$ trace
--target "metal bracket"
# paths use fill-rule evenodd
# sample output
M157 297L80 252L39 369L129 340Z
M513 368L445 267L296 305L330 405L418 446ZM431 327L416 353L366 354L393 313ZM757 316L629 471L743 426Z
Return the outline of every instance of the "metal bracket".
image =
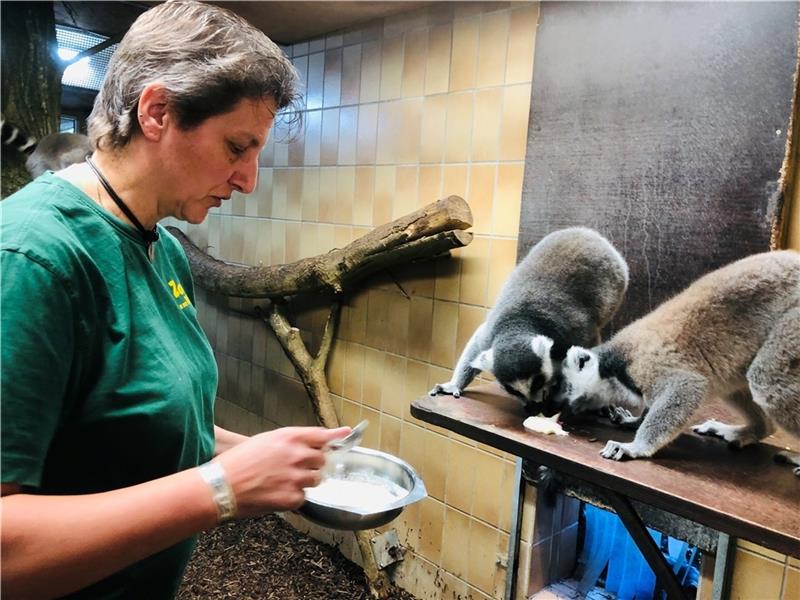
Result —
M736 550L736 539L720 531L715 560L714 576L713 574L712 600L728 600L730 596L730 590L732 579L732 575Z
M395 529L391 529L372 538L370 542L374 558L379 569L383 569L393 563L403 560L405 549L401 546Z
M521 535L522 515L524 503L525 483L523 476L523 458L516 458L511 515L512 520L510 530L508 552L506 560L507 566L504 599L509 600L514 600L516 593L516 580L519 567L519 547Z
M669 600L685 600L686 598L679 581L638 515L627 498L611 490L605 489L604 493L612 507L622 521L637 546L655 574L658 581L666 593Z

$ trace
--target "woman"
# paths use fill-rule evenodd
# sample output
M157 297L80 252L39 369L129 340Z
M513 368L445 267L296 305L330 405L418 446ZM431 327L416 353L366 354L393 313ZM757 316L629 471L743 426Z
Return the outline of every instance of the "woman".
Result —
M271 41L240 18L219 7L189 1L163 3L140 16L119 45L88 122L95 153L84 162L41 177L3 202L2 237L2 590L8 597L173 598L197 533L229 518L297 508L303 501L303 488L317 484L327 442L346 434L349 429L285 428L249 438L212 426L217 373L213 352L197 321L190 270L181 246L157 222L166 216L198 224L235 191L248 194L256 185L258 153L265 143L276 112L295 101L297 77L291 64Z

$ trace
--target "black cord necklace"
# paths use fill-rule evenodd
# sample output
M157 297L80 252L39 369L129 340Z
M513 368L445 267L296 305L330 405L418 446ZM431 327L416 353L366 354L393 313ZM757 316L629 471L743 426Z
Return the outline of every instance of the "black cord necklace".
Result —
M141 234L146 244L147 255L151 262L154 257L154 248L153 244L158 241L159 235L156 226L151 229L146 229L120 197L92 161L90 155L84 159L108 194L120 209L133 224Z

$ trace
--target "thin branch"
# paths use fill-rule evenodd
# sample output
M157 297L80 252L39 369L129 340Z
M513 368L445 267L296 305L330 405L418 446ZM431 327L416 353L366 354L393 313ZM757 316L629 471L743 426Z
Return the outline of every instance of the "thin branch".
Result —
M266 315L262 317L275 333L278 340L303 380L307 379L310 373L310 365L313 360L302 339L299 329L291 325L280 303L272 303Z
M331 305L329 314L325 324L319 350L315 359L315 367L324 373L325 366L327 362L328 357L336 332L341 309L341 303L336 302Z

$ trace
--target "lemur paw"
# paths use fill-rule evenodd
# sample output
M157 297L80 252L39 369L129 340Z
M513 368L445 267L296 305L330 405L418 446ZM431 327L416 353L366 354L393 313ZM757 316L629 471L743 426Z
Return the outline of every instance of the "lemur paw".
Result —
M599 452L605 458L619 461L625 458L636 458L643 455L634 449L634 443L625 443L613 441L608 441L604 449Z
M617 408L618 407L612 406L604 406L596 410L597 417L604 418L611 420Z
M628 410L624 408L620 407L610 407L609 418L612 423L616 425L619 425L629 419L635 419L634 415Z
M699 435L704 435L716 437L723 437L720 427L728 427L727 425L713 419L711 419L703 423L692 427L692 430Z
M434 396L440 394L449 394L454 397L459 398L462 390L457 386L450 382L446 382L448 383L437 384L430 390L429 395Z
M739 449L759 441L759 438L747 427L730 425L711 419L699 425L693 426L692 429L696 434L717 437L726 441L731 449Z

